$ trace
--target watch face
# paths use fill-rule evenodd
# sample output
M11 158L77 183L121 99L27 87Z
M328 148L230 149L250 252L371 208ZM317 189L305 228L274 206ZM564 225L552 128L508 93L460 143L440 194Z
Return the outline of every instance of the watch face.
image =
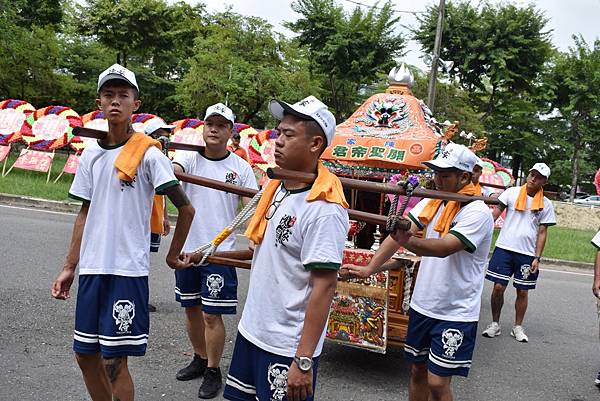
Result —
M310 358L302 357L300 359L299 357L298 365L299 367L302 371L306 371L310 370L312 366L312 362Z

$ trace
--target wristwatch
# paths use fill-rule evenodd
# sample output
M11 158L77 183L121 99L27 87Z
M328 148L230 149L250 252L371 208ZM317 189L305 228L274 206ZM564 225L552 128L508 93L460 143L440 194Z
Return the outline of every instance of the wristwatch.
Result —
M539 262L541 261L541 256L536 256L533 258Z
M297 365L300 370L304 373L306 373L310 371L312 367L312 359L308 357L302 357L294 356L293 360Z

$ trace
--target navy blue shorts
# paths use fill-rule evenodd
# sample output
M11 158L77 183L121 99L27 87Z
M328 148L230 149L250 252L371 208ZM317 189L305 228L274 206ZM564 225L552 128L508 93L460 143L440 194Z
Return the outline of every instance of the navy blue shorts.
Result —
M110 275L80 275L77 297L73 350L78 353L87 354L100 353L105 357L130 356L140 356L145 355L149 332L148 287L148 277L130 277Z
M270 353L251 343L238 332L231 363L223 395L225 399L237 401L280 401L287 400L287 378L288 370L294 359ZM313 359L313 397L307 398L306 401L313 401L318 369L319 357Z
M205 313L218 315L225 314L236 314L237 300L237 286L238 282L235 268L212 264L205 266L194 266L190 268L175 271L176 283L175 291L176 301L180 302L182 307L189 307L202 305L202 309Z
M161 242L161 234L153 233L151 233L150 242L150 252L151 252L155 253L159 251L159 247Z
M513 286L518 289L527 290L535 289L538 276L539 276L539 270L534 273L530 271L534 257L496 247L490 260L486 274L486 279L504 286L507 286L512 275L513 277Z
M477 331L477 322L458 322L441 320L428 317L410 309L407 337L404 350L406 359L413 363L427 364L430 372L436 375L445 377L450 376L462 376L467 377L471 366Z

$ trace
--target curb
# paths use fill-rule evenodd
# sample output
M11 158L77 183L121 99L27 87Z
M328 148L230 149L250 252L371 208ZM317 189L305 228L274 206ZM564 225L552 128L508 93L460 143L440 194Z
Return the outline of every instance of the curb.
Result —
M23 207L28 207L62 212L71 213L78 213L81 206L80 202L60 201L51 200L8 194L0 193L0 204ZM546 264L558 266L565 266L589 270L594 270L594 264L590 263L564 260L548 258L543 258L542 260L543 264ZM170 215L170 220L173 224L176 219L175 216Z

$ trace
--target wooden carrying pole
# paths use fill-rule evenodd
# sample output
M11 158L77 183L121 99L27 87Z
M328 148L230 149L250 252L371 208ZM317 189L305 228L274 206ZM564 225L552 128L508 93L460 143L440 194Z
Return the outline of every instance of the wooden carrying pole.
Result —
M365 181L341 177L339 178L345 188L365 191L370 192L405 195L405 190L402 186L384 183ZM468 196L455 193L417 188L413 190L412 196L434 199L441 199L450 201L467 202L474 200L481 200L488 204L499 204L500 202L495 198L479 196ZM316 174L295 171L278 168L270 168L266 171L270 179L286 179L309 183L313 182L316 178Z

